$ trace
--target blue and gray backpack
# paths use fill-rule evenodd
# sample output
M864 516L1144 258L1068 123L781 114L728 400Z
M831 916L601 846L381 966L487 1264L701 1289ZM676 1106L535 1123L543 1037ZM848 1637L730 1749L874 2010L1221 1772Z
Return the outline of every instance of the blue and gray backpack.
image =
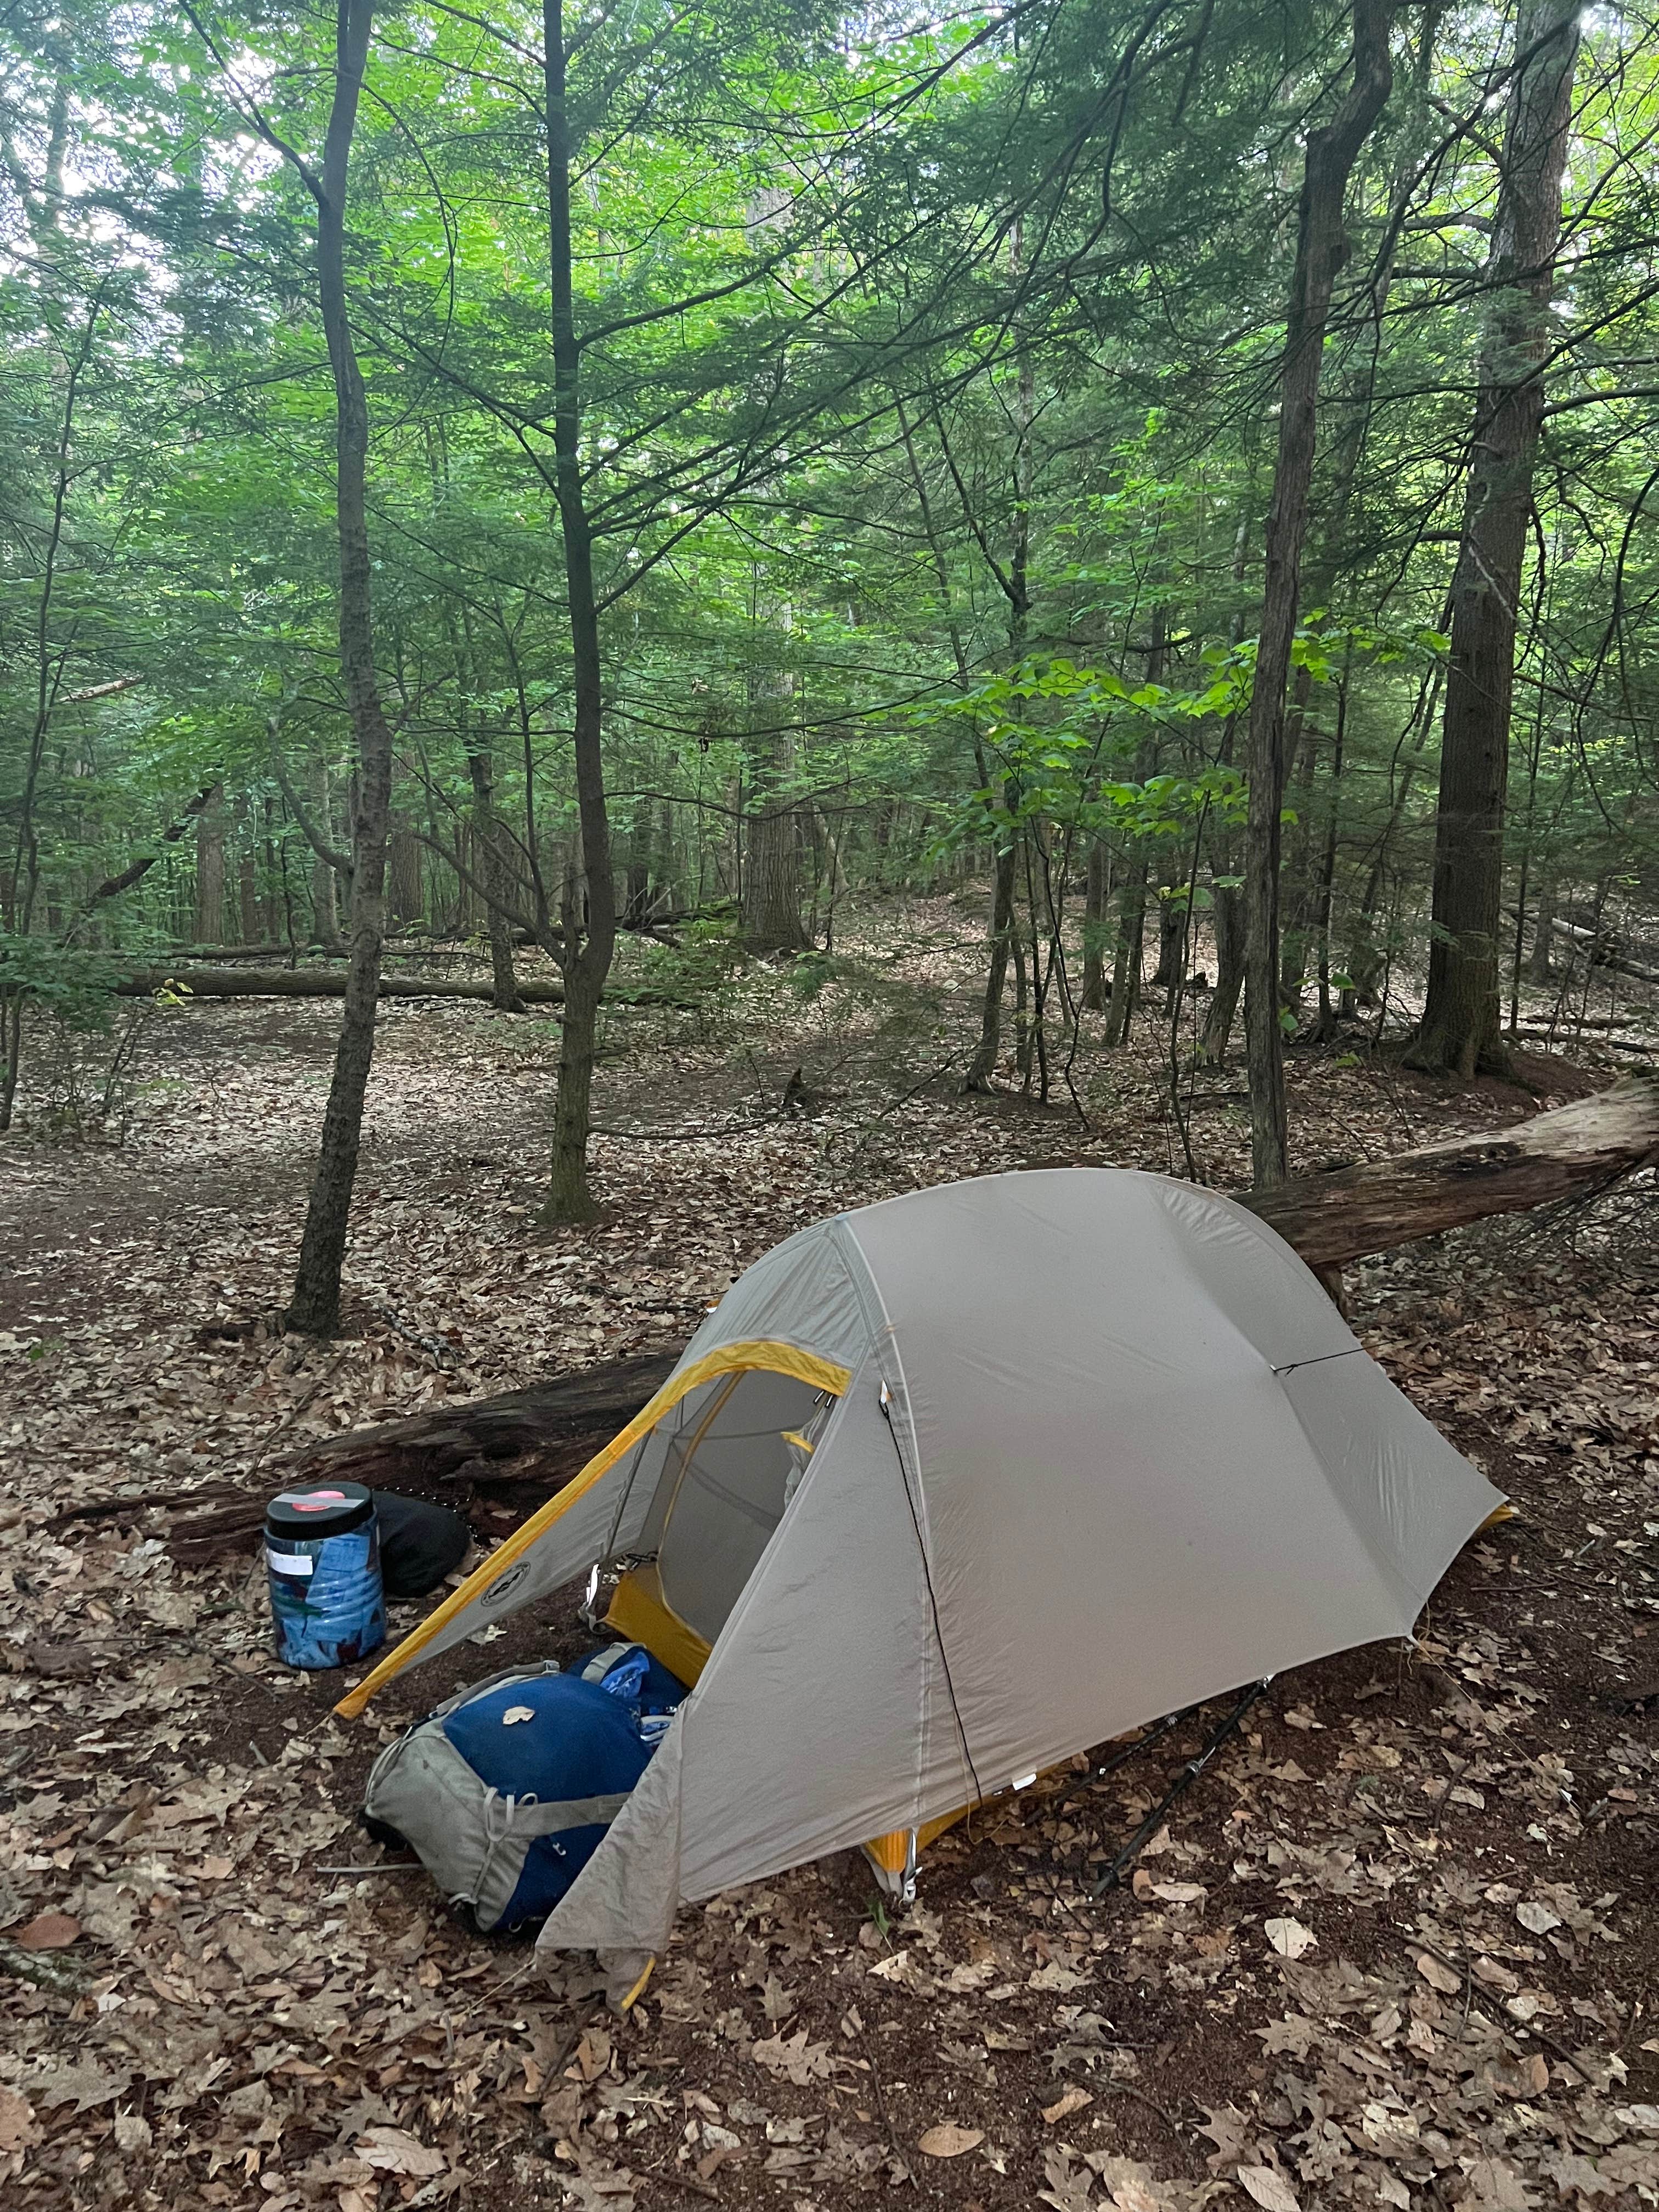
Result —
M468 1909L478 1929L505 1931L545 1919L584 1866L634 1789L687 1690L638 1644L613 1644L562 1672L554 1664L503 1674L442 1704L380 1755L368 1778L364 1822L379 1841L412 1848L453 1904Z

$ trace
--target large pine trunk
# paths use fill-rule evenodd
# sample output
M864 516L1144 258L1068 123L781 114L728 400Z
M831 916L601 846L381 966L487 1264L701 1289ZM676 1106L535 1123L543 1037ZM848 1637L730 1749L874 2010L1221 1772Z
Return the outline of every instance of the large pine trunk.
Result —
M962 1086L964 1092L990 1093L995 1087L995 1073L1000 1056L1002 1006L1013 938L1016 845L1012 825L1006 825L1005 842L999 844L995 854L987 977L981 1000L981 1035Z
M1109 850L1103 836L1091 837L1087 855L1084 924L1084 966L1079 1011L1101 1013L1107 1006L1105 956L1107 933L1107 903L1109 889Z
M348 973L342 1023L295 1285L287 1315L289 1327L309 1334L331 1336L338 1326L343 1261L373 1047L385 923L385 885L392 762L392 733L382 709L374 667L370 553L366 520L367 400L349 321L344 276L344 225L350 151L372 23L373 0L338 0L335 83L320 177L312 182L317 202L319 301L337 397L337 517L340 569L338 623L341 672L360 762L352 839L353 869Z
M573 658L574 767L585 890L585 930L579 926L578 902L573 894L564 899L562 949L565 994L548 1192L540 1218L547 1224L586 1221L597 1212L587 1174L592 1086L600 1005L616 944L617 918L614 872L604 772L602 664L590 525L580 457L580 347L574 324L571 213L572 135L567 102L562 0L544 0L544 78L546 119L556 485L562 528Z
M193 923L195 942L207 946L223 944L226 878L226 823L222 789L216 788L213 798L197 817L195 887Z
M1488 329L1480 363L1462 543L1455 575L1441 757L1427 993L1421 1023L1407 1057L1418 1067L1465 1075L1506 1064L1500 1030L1498 958L1504 822L1517 614L1544 400L1543 376L1553 342L1551 313L1572 84L1577 52L1579 0L1526 0L1516 31L1522 63L1510 93L1499 194L1487 266Z
M801 917L800 837L797 801L788 787L793 770L792 750L787 732L763 733L755 745L754 811L750 818L744 897L743 933L745 945L754 952L792 954L807 949L810 940Z
M1279 439L1266 541L1264 604L1249 715L1247 754L1249 814L1245 843L1246 1034L1251 1109L1254 1182L1261 1188L1283 1182L1286 1170L1286 1118L1279 1007L1279 882L1285 781L1285 687L1298 611L1301 559L1314 458L1323 343L1334 280L1348 253L1344 217L1347 184L1360 151L1387 100L1392 83L1387 0L1353 0L1353 82L1335 119L1309 135L1298 218L1297 243L1280 380Z
M514 965L513 923L508 910L512 902L512 874L507 857L504 828L496 817L494 803L494 756L489 739L470 731L465 739L470 778L473 792L473 824L477 862L484 896L485 921L490 953L495 1006L500 1012L521 1012L521 1003Z

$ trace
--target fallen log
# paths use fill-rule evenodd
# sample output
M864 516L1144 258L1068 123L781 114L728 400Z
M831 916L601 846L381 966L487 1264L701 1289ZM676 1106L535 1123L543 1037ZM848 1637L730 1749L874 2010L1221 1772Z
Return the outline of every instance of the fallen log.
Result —
M1659 1164L1659 1077L1644 1073L1623 1077L1608 1090L1498 1131L1469 1136L1343 1170L1295 1179L1270 1192L1233 1194L1279 1232L1328 1282L1345 1263L1490 1216L1595 1194L1631 1173ZM500 1534L563 1486L647 1401L675 1364L678 1346L644 1351L522 1389L352 1431L304 1447L283 1469L281 1480L349 1480L468 1508L481 1534ZM259 1526L270 1477L244 1509L227 1501L222 1486L201 1493L202 1517L174 1523L171 1549L191 1565L246 1549ZM152 1500L143 1497L75 1509L76 1518L137 1516Z
M343 999L347 971L323 967L266 969L182 964L132 971L115 984L118 996L149 997L166 989L200 1000L257 997ZM379 995L388 998L435 998L494 1000L494 984L471 978L434 978L382 973ZM520 999L529 1004L562 1003L562 986L557 982L524 981L518 987Z
M1313 1267L1323 1270L1488 1216L1593 1193L1639 1168L1659 1164L1659 1079L1634 1074L1602 1092L1497 1132L1468 1137L1341 1170L1297 1179L1266 1194L1234 1194L1289 1241ZM326 1474L392 1489L419 1484L487 1480L492 1462L500 1479L544 1480L555 1489L638 1410L668 1372L676 1354L667 1351L615 1361L531 1388L347 1433L309 1449L296 1466L304 1476Z
M346 969L319 967L254 969L181 964L131 971L113 986L117 995L137 998L168 990L198 1000L244 998L344 998ZM439 978L382 973L378 991L382 998L462 1000L492 1003L495 995L493 983L470 978ZM675 993L623 986L607 988L606 999L617 1003L641 1005L678 1005L684 1003ZM558 1006L563 1002L563 986L557 981L521 979L516 991L523 1005Z
M72 1508L53 1527L90 1517L137 1523L146 1507L167 1503L173 1510L167 1548L179 1564L194 1568L244 1553L259 1534L268 1492L292 1483L345 1480L447 1504L467 1513L478 1536L493 1540L507 1533L571 1480L655 1392L679 1357L675 1346L639 1352L507 1393L383 1422L305 1445L256 1494L216 1484L183 1501L149 1495Z
M1558 916L1552 919L1552 930L1576 950L1585 952L1592 968L1601 968L1650 984L1659 984L1659 969L1632 960L1615 932L1606 929L1596 930ZM1516 908L1507 907L1504 911L1512 919L1519 920Z
M560 1486L632 1417L666 1378L679 1354L678 1346L632 1354L494 1397L466 1401L343 1434L308 1446L289 1463L294 1480L349 1479L374 1487L410 1492L443 1484L544 1481L549 1492Z
M1620 1078L1610 1089L1495 1132L1458 1139L1336 1171L1295 1179L1267 1192L1233 1194L1279 1233L1316 1269L1328 1269L1487 1217L1592 1194L1634 1171L1659 1164L1659 1080L1642 1073Z

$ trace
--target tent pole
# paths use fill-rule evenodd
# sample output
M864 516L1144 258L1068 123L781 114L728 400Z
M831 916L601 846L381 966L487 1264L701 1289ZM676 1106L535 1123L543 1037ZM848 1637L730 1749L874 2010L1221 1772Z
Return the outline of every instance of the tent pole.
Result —
M1200 1775L1231 1735L1237 1731L1250 1708L1263 1693L1272 1678L1267 1677L1253 1685L1216 1730L1202 1751L1185 1765L1161 1802L1149 1813L1099 1881L1088 1887L1090 1900L1097 1900L1120 1881L1123 1872L1156 1830L1179 1796Z

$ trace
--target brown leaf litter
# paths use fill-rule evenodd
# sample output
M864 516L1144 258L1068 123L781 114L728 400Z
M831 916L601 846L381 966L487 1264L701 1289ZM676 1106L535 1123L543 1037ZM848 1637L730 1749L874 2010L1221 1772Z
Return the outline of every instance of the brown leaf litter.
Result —
M1652 1304L1616 1212L1491 1224L1352 1272L1356 1324L1403 1387L1523 1508L1468 1548L1432 1598L1414 1648L1362 1650L1286 1678L1149 1841L1129 1887L1091 1905L1086 1890L1212 1724L1204 1715L1101 1780L1086 1761L963 1826L924 1855L920 1907L890 1923L861 1860L842 1856L691 1910L629 2019L593 2015L580 1966L550 1984L521 1944L472 1936L416 1871L386 1871L353 1820L372 1753L426 1702L524 1652L580 1649L568 1610L527 1615L424 1671L355 1728L332 1721L332 1685L287 1673L271 1658L258 1560L181 1566L147 1497L264 1490L307 1440L685 1334L744 1264L805 1219L921 1182L1057 1157L1176 1167L1160 1036L1078 1060L1092 1126L917 1083L972 1018L960 921L939 902L909 914L910 982L833 983L807 1005L761 970L707 1015L619 1017L600 1085L606 1127L741 1126L708 1140L599 1139L599 1224L543 1237L532 1228L554 1032L472 1009L387 1008L370 1104L340 1342L301 1344L277 1330L332 1033L329 1009L194 1007L167 1030L171 1079L125 1152L88 1160L20 1147L7 1158L0 1529L0 2182L9 2206L323 2209L724 2206L825 2212L909 2197L984 2212L1041 2203L1063 2212L1310 2212L1339 2206L1617 2212L1659 2203L1659 1950L1654 1924L1659 1486ZM1487 1085L1462 1094L1323 1054L1291 1055L1292 1103L1303 1165L1516 1117L1532 1102ZM1219 1089L1193 1120L1200 1165L1222 1186L1241 1176L1248 1132ZM819 1101L816 1117L785 1121L776 1102L797 1065ZM66 1505L125 1490L126 1516L58 1523Z

